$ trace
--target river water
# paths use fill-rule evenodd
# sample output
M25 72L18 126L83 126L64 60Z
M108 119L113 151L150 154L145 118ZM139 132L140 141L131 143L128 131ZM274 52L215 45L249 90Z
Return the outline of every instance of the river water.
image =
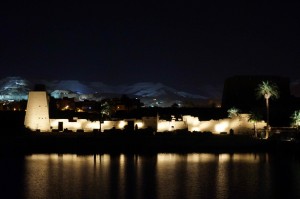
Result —
M187 198L244 198L300 198L300 159L295 155L279 154L281 153L271 154L266 153L260 154L219 154L199 153L183 154L161 153L149 155L109 154L94 155L56 154L35 154L18 157L11 156L0 157L1 180L1 198L26 198L30 199L45 198L53 199L58 198L82 199L95 198L139 198L143 199L150 198L176 198L180 199Z

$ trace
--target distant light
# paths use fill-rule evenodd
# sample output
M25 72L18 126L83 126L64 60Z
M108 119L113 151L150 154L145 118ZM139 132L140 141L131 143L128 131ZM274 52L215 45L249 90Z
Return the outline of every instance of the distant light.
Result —
M79 112L83 112L83 110L79 108L77 108L76 111Z
M69 109L69 105L67 105L63 108L61 109L63 110L68 110Z

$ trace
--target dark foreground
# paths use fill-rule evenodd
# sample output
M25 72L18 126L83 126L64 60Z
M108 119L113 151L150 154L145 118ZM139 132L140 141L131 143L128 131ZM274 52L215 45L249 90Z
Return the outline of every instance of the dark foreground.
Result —
M276 152L280 151L289 152L300 152L300 144L296 141L284 141L273 139L264 140L242 135L208 135L200 134L196 135L191 133L187 134L158 134L154 135L150 134L145 135L118 133L114 134L84 133L45 133L27 132L26 134L16 136L2 137L0 143L0 154L17 153L15 154L48 153L71 153L84 154L107 153L153 153L166 152L187 153L200 152L223 153L250 152Z

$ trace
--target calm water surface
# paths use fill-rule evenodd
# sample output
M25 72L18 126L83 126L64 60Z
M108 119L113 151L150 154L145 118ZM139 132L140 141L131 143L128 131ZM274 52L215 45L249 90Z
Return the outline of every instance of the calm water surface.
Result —
M84 156L69 154L58 155L54 154L39 154L20 157L0 157L1 171L1 198L47 198L51 199L60 198L142 198L179 198L262 198L300 198L300 159L296 155L276 154L206 154L202 153L188 154L162 154L151 155L129 155L125 154L113 155L109 154Z

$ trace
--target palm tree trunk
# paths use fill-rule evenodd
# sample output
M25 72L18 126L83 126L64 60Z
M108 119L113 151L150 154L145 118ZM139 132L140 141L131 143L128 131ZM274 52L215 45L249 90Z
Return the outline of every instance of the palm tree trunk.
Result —
M266 138L270 137L269 136L269 128L270 130L269 126L270 128L269 121L269 98L266 98L266 104L267 118L267 125L266 134Z

